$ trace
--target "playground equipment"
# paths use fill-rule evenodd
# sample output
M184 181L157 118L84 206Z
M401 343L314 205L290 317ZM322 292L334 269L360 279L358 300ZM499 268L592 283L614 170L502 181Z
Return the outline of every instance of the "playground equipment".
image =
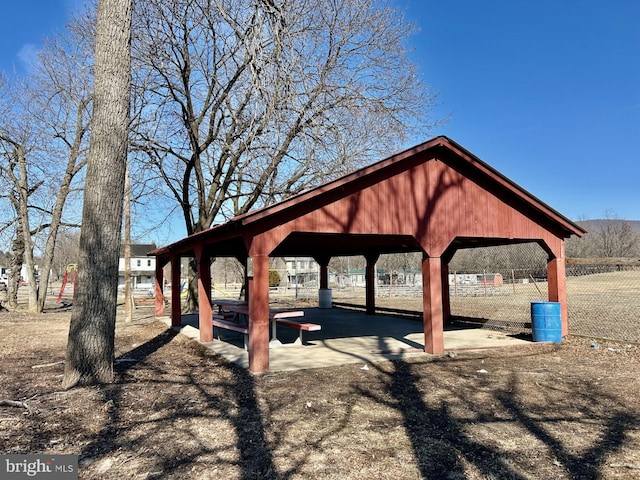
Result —
M75 290L77 278L77 264L68 264L66 267L59 295L57 299L57 303L60 303L66 286L69 279L70 274L73 274L73 295L75 298Z

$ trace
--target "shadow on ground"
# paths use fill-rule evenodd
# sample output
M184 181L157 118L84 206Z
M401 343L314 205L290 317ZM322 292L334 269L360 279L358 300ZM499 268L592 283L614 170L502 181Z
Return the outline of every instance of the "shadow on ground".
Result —
M121 478L106 467L121 464L131 476L146 472L146 478L235 478L244 479L335 478L487 478L502 479L555 478L605 479L609 460L638 446L638 412L600 384L581 375L578 381L551 381L555 365L566 368L558 359L562 348L535 349L517 354L475 355L429 361L395 361L368 365L368 371L354 365L256 376L199 346L195 346L170 329L119 357L119 382L102 390L109 414L103 428L81 454L81 464L92 478Z

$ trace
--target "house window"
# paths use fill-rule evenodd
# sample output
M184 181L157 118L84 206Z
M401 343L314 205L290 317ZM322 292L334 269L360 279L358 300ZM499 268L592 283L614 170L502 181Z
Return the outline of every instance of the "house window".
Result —
M150 267L152 266L152 262L151 259L148 259L147 262L147 266Z
M139 258L136 262L137 266L140 267L141 265L141 261Z

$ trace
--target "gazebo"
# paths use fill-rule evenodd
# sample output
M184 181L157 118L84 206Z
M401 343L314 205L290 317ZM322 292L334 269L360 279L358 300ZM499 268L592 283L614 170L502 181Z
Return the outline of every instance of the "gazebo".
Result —
M439 136L395 155L270 206L235 217L229 221L150 252L156 259L155 316L164 316L163 267L171 263L171 324L178 327L181 322L180 284L180 260L184 257L193 257L197 263L200 341L207 342L213 340L210 267L213 257L236 257L245 267L248 297L249 370L255 374L269 369L269 257L300 256L313 257L320 266L320 292L328 291L328 263L333 256L363 255L366 260L366 313L375 314L375 263L381 254L415 251L422 252L424 350L432 354L444 354L443 328L450 318L448 278L448 263L458 249L529 242L537 242L547 253L548 300L561 303L562 335L568 334L564 240L572 235L583 236L585 230L529 193L449 138Z

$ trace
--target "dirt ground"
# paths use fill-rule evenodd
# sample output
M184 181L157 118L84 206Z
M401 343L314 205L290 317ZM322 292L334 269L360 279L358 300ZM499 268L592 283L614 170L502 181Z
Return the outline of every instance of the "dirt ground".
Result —
M639 346L568 337L561 345L534 344L523 348L462 353L438 358L426 355L416 360L357 365L253 376L152 319L150 310L141 309L131 325L118 321L116 342L117 356L117 382L99 387L61 390L61 379L70 312L61 310L40 315L0 312L1 363L0 382L0 453L63 453L80 455L79 478L92 479L487 479L640 479Z

